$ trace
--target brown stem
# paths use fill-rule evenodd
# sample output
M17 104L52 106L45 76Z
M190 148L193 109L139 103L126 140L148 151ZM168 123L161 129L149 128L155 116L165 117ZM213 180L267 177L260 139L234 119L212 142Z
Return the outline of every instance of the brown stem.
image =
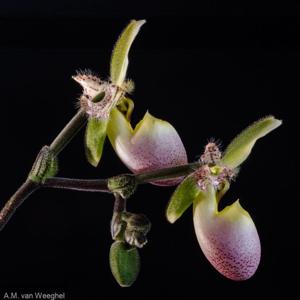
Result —
M111 233L112 239L116 240L119 237L123 235L123 229L124 231L123 224L125 222L122 222L122 214L125 210L126 212L126 199L125 199L120 195L118 193L114 193L115 200L114 203L113 213L111 221Z
M83 126L86 122L87 120L85 112L81 109L80 109L69 122L61 131L58 135L53 141L50 146L50 150L52 151L53 155L57 156L66 146L70 142Z
M115 213L119 213L125 211L126 209L126 199L122 198L118 193L114 193L115 199L113 212Z
M0 212L0 232L15 212L18 207L22 204L25 199L40 187L37 183L35 183L30 180L26 180L10 199L8 200Z
M66 178L55 177L51 178L48 178L43 185L43 187L72 190L82 191L89 192L103 192L112 193L108 190L107 185L107 180L105 179L94 179L90 180L84 179L76 179Z
M202 163L200 162L195 162L184 165L181 165L173 167L164 168L137 174L135 176L136 179L138 184L148 183L157 180L161 180L175 178L182 176L186 176L193 172L200 167Z
M90 180L84 179L77 179L55 177L46 179L45 183L38 184L31 181L32 180L27 180L8 201L0 212L0 231L2 229L13 214L18 206L33 192L40 187L44 187L91 192L100 192L113 193L108 188L108 179L94 179ZM157 180L174 178L188 175L197 169L201 164L200 162L197 162L184 165L152 171L134 175L136 181L135 184L141 184L151 182ZM114 213L126 210L126 202L123 198L116 194L115 195L115 202Z

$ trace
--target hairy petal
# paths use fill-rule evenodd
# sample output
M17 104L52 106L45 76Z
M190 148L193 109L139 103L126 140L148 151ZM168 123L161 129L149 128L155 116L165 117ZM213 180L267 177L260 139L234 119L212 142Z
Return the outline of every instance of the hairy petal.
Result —
M110 73L112 82L121 87L125 79L129 61L128 58L128 54L132 44L141 27L146 21L142 20L137 21L133 19L127 26L121 34L115 46L112 54L111 61Z
M237 281L249 279L256 271L260 261L261 250L259 237L254 223L247 211L242 208L238 200L218 213L217 206L217 201L214 189L209 186L207 192L201 192L194 203L194 226L197 238L201 248L206 257L210 262L221 274L230 279Z
M110 120L107 133L114 150L126 166L135 173L139 173L152 170L180 165L187 163L187 157L185 149L181 140L177 132L173 126L167 122L154 117L147 112L142 119L133 130L131 125L122 113L117 109L113 109L111 113ZM173 185L179 183L181 178L177 179L155 181L155 184L162 185Z
M223 164L231 168L236 168L246 160L250 154L257 140L263 137L275 129L282 124L282 121L276 119L272 116L269 116L257 121L241 132L229 145L225 151L224 156L222 160Z

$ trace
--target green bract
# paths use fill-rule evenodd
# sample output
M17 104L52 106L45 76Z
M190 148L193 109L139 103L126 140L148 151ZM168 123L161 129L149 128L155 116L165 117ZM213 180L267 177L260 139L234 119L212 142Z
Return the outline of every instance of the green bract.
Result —
M140 257L137 248L130 246L123 242L117 241L112 244L110 249L110 253L109 257L110 265L111 270L114 277L120 286L124 287L128 287L132 285L136 279L139 273L140 267Z
M122 86L125 79L128 65L128 54L131 46L142 25L147 21L143 20L137 21L133 19L124 30L120 36L115 46L112 54L110 70L111 81L118 86Z
M281 125L282 121L276 119L272 116L268 116L254 123L247 128L243 131L231 142L227 148L223 157L222 162L227 166L231 168L235 168L245 161L249 155L256 141L260 138L264 136L276 128Z
M28 180L29 179L33 182L40 184L40 183L44 183L48 178L53 177L57 174L58 170L58 161L56 156L54 155L49 146L44 146L40 151L36 159L28 176Z
M124 175L115 176L108 179L108 183L107 184L108 188L112 193L116 193L119 194L122 198L127 199L134 193L137 187L137 183L135 178L134 175L130 174L122 174Z

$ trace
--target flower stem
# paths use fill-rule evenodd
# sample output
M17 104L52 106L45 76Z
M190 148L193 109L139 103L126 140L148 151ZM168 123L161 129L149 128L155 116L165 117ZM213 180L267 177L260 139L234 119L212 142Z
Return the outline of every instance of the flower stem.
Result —
M76 179L66 178L54 177L46 180L42 187L56 188L61 189L74 190L88 192L103 192L112 193L112 191L108 189L108 183L109 179ZM133 176L136 180L136 184L143 184L158 180L166 179L170 179L182 176L186 176L195 171L201 164L200 162L195 162L189 164L167 168L165 168L153 171L142 173L136 175L130 174L130 176ZM124 176L128 176L129 174L124 174ZM114 177L123 177L121 175Z
M52 151L53 155L57 156L75 136L86 122L86 116L85 112L81 109L80 109L69 122L62 130L50 145L50 150Z
M168 179L176 178L181 176L185 176L195 171L202 164L199 162L195 162L189 164L177 166L169 168L165 168L147 172L138 174L135 177L137 181L138 184L148 183L152 181Z
M13 214L18 206L32 193L40 187L53 188L91 192L100 192L113 193L108 188L108 179L77 179L67 178L54 177L46 179L45 183L38 184L28 180L24 183L8 201L0 212L0 231L2 229ZM186 176L195 171L201 164L200 162L195 162L189 164L156 170L138 174L132 175L136 180L135 184L145 184L157 180L170 179L182 176ZM126 202L123 198L116 194L115 194L115 203L114 212L125 210ZM55 146L56 150L63 149L59 147L67 145L66 143L55 142ZM72 128L73 134L74 137L74 124L69 126L72 121L65 128ZM81 118L77 119L78 115L71 120L81 120ZM66 136L70 137L69 133L67 132ZM63 139L60 137L58 141Z
M78 132L86 122L86 118L85 113L81 108L62 130L50 145L50 149L54 155L52 156L57 156L73 138ZM25 182L6 203L0 212L0 232L14 213L18 206L20 206L27 197L42 185L37 183L36 183L29 179L28 178ZM67 182L60 182L60 184L64 184L67 185ZM91 181L87 186L92 185Z
M36 190L40 187L39 185L35 183L30 180L26 180L10 199L8 200L0 212L0 232L6 224L14 213L18 206L22 204L25 199Z
M122 198L119 194L115 193L114 195L115 199L113 211L114 215L115 213L119 213L122 212L126 210L126 199Z
M115 199L114 204L113 213L110 226L112 239L115 240L122 237L122 241L124 239L123 234L124 236L124 230L123 226L124 222L122 222L122 213L127 210L126 209L126 203L127 201L122 196L117 193L114 193L114 197Z
M90 180L84 179L74 179L68 178L55 177L47 179L43 185L43 187L54 188L72 190L82 191L89 192L103 192L112 193L108 190L107 185L107 180L105 179L94 179Z

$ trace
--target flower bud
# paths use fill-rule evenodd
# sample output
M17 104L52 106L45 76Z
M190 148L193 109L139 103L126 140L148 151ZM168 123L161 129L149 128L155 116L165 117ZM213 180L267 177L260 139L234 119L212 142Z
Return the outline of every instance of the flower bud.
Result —
M123 242L117 241L112 244L110 250L109 259L110 263L110 267L113 275L116 280L121 287L128 287L132 285L137 278L140 270L140 257L137 248L130 246Z
M122 220L126 222L126 227L124 235L126 242L131 245L141 248L147 243L147 239L146 236L148 232L149 232L151 228L151 224L149 220L145 215L141 214L136 214L127 212L123 212L122 215Z

